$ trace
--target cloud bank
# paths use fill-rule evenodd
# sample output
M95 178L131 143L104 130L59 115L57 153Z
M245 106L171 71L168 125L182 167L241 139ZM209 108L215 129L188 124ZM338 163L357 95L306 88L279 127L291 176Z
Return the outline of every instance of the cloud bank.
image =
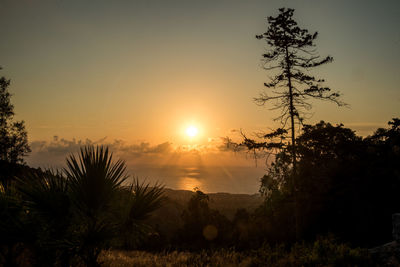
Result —
M66 139L55 136L52 141L35 141L30 143L32 152L26 159L27 164L33 167L59 169L66 166L66 159L69 155L78 153L82 146L91 145L106 145L113 154L114 159L121 159L125 161L129 175L152 182L158 182L170 188L191 190L196 187L208 192L257 193L259 184L259 179L265 171L265 165L261 164L256 165L251 155L241 152L232 152L224 143L223 139L208 140L208 144L198 145L186 145L176 146L169 142L154 144L147 142L142 142L134 144L128 144L121 140L108 141L104 138L96 141L87 140Z
M119 158L124 160L131 165L142 165L165 164L169 161L169 164L191 164L191 161L199 158L209 164L213 165L217 165L223 162L242 165L248 158L247 154L239 152L232 153L232 149L226 146L224 139L219 138L209 139L207 144L195 145L183 145L177 146L169 142L165 142L157 144L152 144L148 142L142 142L134 144L128 144L122 140L117 140L109 141L105 138L99 140L93 141L89 139L83 140L78 140L74 138L70 140L54 136L52 141L34 141L30 143L32 151L26 160L29 166L48 168L46 167L59 168L65 166L66 159L69 155L78 153L81 147L89 145L106 145L113 154L114 158ZM223 161L227 158L231 158L229 161Z

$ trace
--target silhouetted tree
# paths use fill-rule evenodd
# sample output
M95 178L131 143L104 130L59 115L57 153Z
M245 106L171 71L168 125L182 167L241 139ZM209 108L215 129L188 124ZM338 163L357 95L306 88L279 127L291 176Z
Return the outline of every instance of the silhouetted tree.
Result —
M313 238L317 235L329 233L333 233L339 237L358 245L371 246L380 244L391 240L391 214L399 211L400 198L398 192L400 188L400 119L394 119L389 123L390 129L378 129L374 135L364 138L357 136L354 131L339 125L335 126L322 121L314 125L305 125L297 139L298 167L295 179L298 181L298 197L297 201L299 232L303 238ZM277 232L284 233L292 231L292 223L288 220L288 216L294 205L294 199L290 183L292 173L286 169L291 165L291 151L283 150L276 157L268 172L262 179L261 191L266 197L264 206L260 209L264 214L268 228L268 238L273 237ZM278 239L285 240L286 236L277 236Z
M0 77L0 160L5 161L11 163L19 163L23 162L23 156L30 152L30 148L28 144L27 135L25 128L24 121L13 121L14 113L14 107L11 103L11 95L8 90L10 84L10 80L8 80L4 77Z
M279 109L282 113L275 119L280 121L282 125L282 129L290 129L292 158L293 169L296 170L296 158L295 129L296 123L302 124L306 114L305 111L309 110L313 107L307 100L311 98L334 102L340 106L345 103L339 101L339 92L330 92L330 88L321 86L325 80L317 78L307 73L309 70L324 64L332 62L333 58L330 55L322 59L316 52L314 41L317 37L317 32L310 34L307 29L301 29L293 18L294 9L279 8L280 14L276 17L271 16L267 18L269 25L267 32L260 35L255 35L257 39L265 40L270 48L263 55L264 69L269 71L272 76L269 82L264 83L265 87L274 89L271 96L267 93L263 93L255 100L258 104L263 105L267 102L275 100L273 109ZM291 124L287 127L289 119ZM280 128L278 132L284 133Z
M263 85L269 89L273 89L272 94L265 92L255 99L257 104L262 105L272 101L273 105L272 110L280 110L280 115L274 120L280 120L281 126L272 133L262 136L266 139L272 139L276 137L280 137L279 142L257 142L246 137L243 143L248 148L252 150L261 149L285 148L291 152L292 184L292 188L296 204L297 192L297 187L295 179L294 179L297 167L296 146L296 125L301 126L308 112L313 107L308 100L313 99L324 100L335 103L340 106L345 104L339 100L339 92L331 92L329 87L323 86L324 80L309 74L309 70L327 63L332 62L333 58L329 56L322 58L317 54L314 41L317 37L317 32L310 34L307 29L301 29L293 18L294 9L279 8L279 15L275 17L269 16L267 19L269 25L267 31L255 37L268 43L267 51L263 54L263 68L268 71L271 79ZM289 129L291 142L286 144L283 141ZM296 234L297 232L297 212L295 207Z
M216 210L209 208L209 196L201 191L197 189L192 197L189 201L187 207L183 212L182 216L183 222L183 226L178 234L185 245L185 248L203 248L218 244L227 244L232 231L231 224L227 218Z

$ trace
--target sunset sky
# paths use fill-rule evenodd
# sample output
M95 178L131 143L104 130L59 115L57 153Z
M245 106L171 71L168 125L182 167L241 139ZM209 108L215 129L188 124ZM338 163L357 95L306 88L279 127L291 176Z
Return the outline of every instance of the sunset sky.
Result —
M273 119L278 114L256 104L251 100L261 92L269 74L261 68L261 55L264 51L265 42L255 39L255 35L266 31L266 17L277 13L279 7L295 7L295 18L302 27L319 32L317 47L320 55L333 55L334 62L318 68L312 73L327 80L327 85L343 94L343 100L349 104L350 108L340 108L325 102L314 104L314 114L308 123L324 120L333 123L342 123L363 135L371 134L376 127L384 127L391 118L400 116L400 0L376 1L275 1L197 0L149 1L0 0L0 57L1 75L11 79L12 101L15 107L16 118L25 120L33 152L27 162L33 165L59 164L51 152L63 156L66 151L79 147L79 140L109 144L142 169L148 164L166 164L173 156L188 154L191 147L204 153L202 165L239 166L255 167L253 160L226 154L220 146L221 137L236 135L234 130L242 129L249 133L279 126ZM258 169L254 185L244 190L231 189L236 192L256 191L262 170ZM194 138L187 135L186 129L192 125L197 127L198 133ZM183 161L190 169L194 159L189 156ZM169 155L158 162L157 155ZM148 156L133 157L137 152Z

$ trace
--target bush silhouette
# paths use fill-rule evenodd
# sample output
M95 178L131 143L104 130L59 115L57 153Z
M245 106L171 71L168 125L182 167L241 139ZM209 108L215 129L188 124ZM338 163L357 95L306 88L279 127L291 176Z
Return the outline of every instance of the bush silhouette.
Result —
M100 252L114 244L131 244L140 239L140 235L150 229L145 225L145 220L151 212L160 207L162 199L163 188L157 184L152 187L145 183L141 183L137 180L130 186L122 186L128 177L125 170L125 163L120 160L114 162L112 155L105 146L88 146L82 148L78 157L71 155L67 160L67 167L61 172L43 171L37 171L26 173L17 179L16 187L0 188L0 212L1 218L0 231L2 235L0 264L15 263L18 256L17 246L22 244L25 249L29 247L32 254L31 262L40 266L68 266L83 263L87 266L99 266L98 257Z

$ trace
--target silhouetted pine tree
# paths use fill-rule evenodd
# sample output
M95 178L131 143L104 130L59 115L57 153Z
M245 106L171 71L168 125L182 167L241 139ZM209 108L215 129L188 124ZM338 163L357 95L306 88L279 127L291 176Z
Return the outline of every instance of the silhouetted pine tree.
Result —
M296 125L302 125L305 117L312 106L309 102L310 99L315 99L324 100L335 103L340 106L345 104L339 100L339 92L331 92L329 87L323 86L324 80L311 75L308 71L321 65L332 62L333 58L329 56L322 58L317 54L314 42L317 37L317 32L310 34L307 29L301 29L293 18L294 9L279 8L279 16L274 17L270 16L267 19L269 25L267 31L255 37L268 43L268 50L263 54L263 67L271 77L269 81L263 84L269 89L272 89L270 93L265 92L255 99L256 103L263 105L267 102L273 102L273 110L280 110L280 115L274 120L280 120L282 127L276 130L274 133L265 135L264 138L271 138L284 135L290 130L290 135L291 143L286 145L282 143L276 144L266 143L257 143L252 140L245 138L245 145L250 149L283 147L286 146L291 151L293 174L296 174L296 138L295 129ZM297 187L294 179L295 175L292 175L293 179L292 184L296 203L296 195ZM296 233L298 232L296 222Z

